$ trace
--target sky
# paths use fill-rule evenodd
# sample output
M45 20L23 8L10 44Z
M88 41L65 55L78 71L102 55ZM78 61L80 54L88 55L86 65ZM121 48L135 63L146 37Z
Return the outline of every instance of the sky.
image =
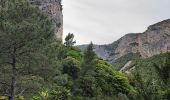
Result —
M62 5L63 5L64 27L64 37L69 33L74 33L75 37L76 42L77 40L77 45L90 43L91 41L95 44L108 44L113 42L120 38L124 35L128 33L140 33L145 31L149 25L151 25L164 20L170 18L170 0L63 0Z

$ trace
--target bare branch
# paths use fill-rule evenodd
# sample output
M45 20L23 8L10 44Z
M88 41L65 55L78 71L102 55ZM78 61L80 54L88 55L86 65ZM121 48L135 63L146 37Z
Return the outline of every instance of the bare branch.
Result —
M0 93L0 96L5 96L10 97L10 94L2 93Z
M12 65L12 63L10 62L3 62L6 64Z
M27 89L23 89L17 96L21 96L26 90Z
M1 81L0 80L0 84L1 84L5 85L10 86L8 83Z

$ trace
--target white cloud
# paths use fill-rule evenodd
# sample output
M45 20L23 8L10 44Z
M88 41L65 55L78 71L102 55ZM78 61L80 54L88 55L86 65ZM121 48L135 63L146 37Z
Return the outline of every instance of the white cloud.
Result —
M169 3L170 5L170 0L63 0L63 5L64 11L63 9L64 19L64 35L65 35L69 32L70 32L74 33L77 41L77 44L84 44L88 43L92 41L96 44L102 44L111 43L125 34L130 33L136 33L145 31L148 26L157 22L170 18L170 14L169 12L170 8Z

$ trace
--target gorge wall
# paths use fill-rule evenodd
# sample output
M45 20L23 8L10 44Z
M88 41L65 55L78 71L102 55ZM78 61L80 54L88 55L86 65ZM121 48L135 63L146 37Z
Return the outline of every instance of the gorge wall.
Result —
M58 39L62 41L63 31L63 18L62 9L61 0L28 0L32 3L31 4L37 7L47 14L49 17L54 22L55 32L56 35Z
M147 58L145 57L150 57L154 55L161 54L159 53L164 53L168 51L170 51L170 19L168 19L150 26L148 28L144 33L131 33L124 36L115 42L111 44L105 45L96 45L94 46L94 50L98 56L104 59L109 61L113 61L127 54L132 53L139 53L142 57Z

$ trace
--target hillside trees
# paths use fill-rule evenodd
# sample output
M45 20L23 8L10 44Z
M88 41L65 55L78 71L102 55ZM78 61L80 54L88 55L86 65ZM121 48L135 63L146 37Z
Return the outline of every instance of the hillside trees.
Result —
M89 63L93 61L91 60L94 60L96 56L95 52L93 50L93 43L91 42L87 47L84 52L84 61L85 63Z
M119 93L125 94L129 96L132 95L134 95L135 91L134 90L130 85L128 79L122 74L113 69L113 67L109 64L101 59L99 59L96 55L93 50L93 45L94 44L90 43L85 50L84 53L83 57L81 61L81 69L79 75L79 77L75 80L73 81L73 85L71 85L71 90L75 98L72 99L76 99L81 98L82 100L86 100L86 99L90 100L92 99L103 100L103 99L116 97Z
M164 99L170 99L170 53L167 53L166 56L165 62L161 65L154 64L154 66L158 75L160 82L161 83L159 83L162 89L163 94L162 94Z
M155 82L157 81L155 80L154 79L150 77L151 78L147 77L148 78L143 77L139 71L140 70L134 70L137 72L133 72L133 79L131 81L132 86L136 89L137 93L137 95L132 99L136 100L138 98L140 100L159 100L162 98L159 96L158 89L159 91L159 87Z
M165 63L164 63L160 66L156 64L154 64L154 66L158 74L158 75L164 84L167 85L169 83L170 79L170 53L167 53L166 57L167 55L167 57L165 61Z
M170 88L169 81L170 81L169 77L170 71L169 73L170 54L168 53L163 53L165 54L156 55L152 57L144 59L140 59L136 60L136 62L132 65L135 66L133 70L129 73L128 74L131 85L134 87L137 92L137 95L133 98L136 100L137 98L140 100L168 100L170 97L169 98L170 91L169 93Z
M93 45L91 42L84 52L74 46L75 43L73 34L69 34L66 38L65 46L56 40L54 34L52 24L53 24L42 12L35 8L31 7L29 3L24 0L4 0L0 4L1 9L0 18L0 69L0 95L9 97L9 100L15 100L15 97L23 96L27 99L40 100L70 100L68 99L77 100L83 100L98 99L105 100L108 96L108 98L112 98L118 94L133 95L135 91L134 90L129 83L126 77L122 74L118 72L109 64L101 59L99 59L93 51Z
M63 73L69 75L67 84L63 85L70 89L71 92L73 96L72 99L75 100L91 100L95 99L100 100L104 100L104 99L117 97L120 93L123 94L128 95L126 96L134 95L135 93L134 89L130 86L129 82L126 77L122 74L113 69L113 67L109 64L101 59L99 59L96 55L93 50L93 43L90 43L84 51L82 53L77 47L73 46L66 46L66 55L64 60L63 61Z
M80 65L80 61L76 60L75 58L69 57L65 59L64 58L63 65L63 72L68 74L74 79L78 78L79 73L81 69Z
M46 57L42 54L41 50L49 44L51 43L54 37L54 34L52 26L52 22L48 19L46 15L42 14L38 9L31 7L29 3L25 0L2 0L4 1L0 3L0 35L0 57L1 76L0 83L4 90L0 95L8 96L10 100L14 100L16 96L22 94L28 88L24 89L20 87L22 83L22 78L26 79L26 76L28 80L29 79L33 78L33 71L31 71L35 68L32 66L46 66L47 62ZM44 61L44 63L41 62Z
M91 68L88 69L85 74L82 75L79 80L81 84L77 85L79 89L75 89L80 91L75 93L80 93L78 94L84 96L82 97L95 98L100 100L106 99L106 97L115 97L120 93L128 95L126 96L134 95L135 91L133 89L129 84L129 82L127 78L122 74L113 69L111 65L104 61L100 59L94 59L94 63L89 65L91 65ZM81 67L85 67L87 66L83 66ZM82 70L83 72L83 69Z

